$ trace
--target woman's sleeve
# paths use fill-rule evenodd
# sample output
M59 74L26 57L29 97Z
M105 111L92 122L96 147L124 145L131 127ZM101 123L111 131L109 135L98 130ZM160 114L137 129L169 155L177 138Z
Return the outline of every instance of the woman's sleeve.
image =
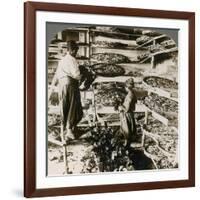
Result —
M123 105L123 106L126 112L127 111L130 109L130 108L132 100L132 97L128 94L125 98Z
M59 71L63 71L59 73L64 73L63 76L67 75L75 79L80 80L80 72L78 64L75 59L71 57L72 58L68 57L65 57L65 59L61 61L63 63L60 63L60 68L61 68L63 69Z
M52 86L55 86L58 81L59 76L60 68L61 63L59 63L55 73L52 80Z

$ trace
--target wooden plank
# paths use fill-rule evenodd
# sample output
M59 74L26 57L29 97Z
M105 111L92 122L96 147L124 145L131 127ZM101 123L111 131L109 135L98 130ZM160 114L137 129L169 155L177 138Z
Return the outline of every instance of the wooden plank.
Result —
M124 76L110 77L106 77L98 76L93 83L108 82L124 82L129 79L132 78L134 78L134 82L137 83L141 82L141 78L136 78L132 76Z
M145 62L149 59L153 57L154 56L156 56L162 54L171 53L177 51L178 51L178 47L173 47L175 48L167 49L153 53L151 53L148 55L149 56L139 62L141 64Z
M151 57L154 56L166 53L170 53L173 52L178 51L178 47L173 47L175 48L167 49L153 53L151 53Z
M144 81L142 82L144 86L148 89L149 92L155 93L162 97L165 97L174 101L178 102L178 98L173 97L176 93L178 96L178 90L173 89L172 91L167 91L163 89L155 87L153 87L149 85L145 82Z
M136 49L140 48L146 45L147 44L148 44L158 39L160 39L164 37L166 37L166 35L164 34L159 36L158 36L151 39L141 45L139 45Z
M48 137L48 142L49 142L56 145L63 147L63 143L51 137Z

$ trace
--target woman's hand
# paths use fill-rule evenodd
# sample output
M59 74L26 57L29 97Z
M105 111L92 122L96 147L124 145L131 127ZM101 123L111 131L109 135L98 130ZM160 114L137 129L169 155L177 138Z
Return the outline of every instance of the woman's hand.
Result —
M124 110L123 106L119 106L118 109L120 112Z
M150 96L152 92L149 90L148 91L148 96Z

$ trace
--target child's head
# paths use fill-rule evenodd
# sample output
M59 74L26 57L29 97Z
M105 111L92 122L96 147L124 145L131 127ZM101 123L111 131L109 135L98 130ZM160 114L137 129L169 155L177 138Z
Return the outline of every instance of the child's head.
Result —
M132 78L130 78L126 80L125 83L125 88L129 90L132 90L134 87L134 79Z

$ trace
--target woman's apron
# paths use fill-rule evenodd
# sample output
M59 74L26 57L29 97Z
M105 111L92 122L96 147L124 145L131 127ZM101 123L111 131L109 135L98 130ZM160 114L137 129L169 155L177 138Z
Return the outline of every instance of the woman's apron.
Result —
M59 79L59 95L61 111L62 121L63 119L63 125L64 129L68 128L70 129L74 127L79 123L83 116L83 112L81 103L81 99L80 94L78 81L68 76L62 77L64 78Z

